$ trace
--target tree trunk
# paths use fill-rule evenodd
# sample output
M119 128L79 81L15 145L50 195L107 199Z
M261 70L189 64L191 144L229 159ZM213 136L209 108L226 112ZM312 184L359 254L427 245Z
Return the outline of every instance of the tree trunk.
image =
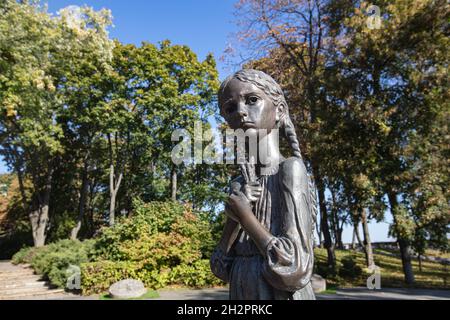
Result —
M335 245L338 246L338 236L337 215L336 210L332 209L330 213L331 215L332 228L331 228L333 235Z
M420 254L418 254L419 271L422 272L422 255Z
M365 248L361 240L361 238L359 232L359 221L355 221L354 227L354 231L358 242L358 245L365 250Z
M367 267L370 267L374 265L373 251L369 232L367 217L367 211L368 210L364 209L361 212L361 220L363 228L365 254Z
M414 284L415 280L412 265L411 252L411 248L410 244L408 240L404 238L396 231L397 239L400 248L400 252L402 261L402 265L405 278L405 282L408 284ZM390 204L392 216L393 216L394 224L397 224L397 218L396 213L398 209L398 204L396 196L394 193L389 193L388 196Z
M39 208L35 210L29 215L32 229L33 241L35 247L40 247L45 245L46 234L46 230L48 223L48 205L44 205L39 207Z
M50 163L42 196L39 191L39 186L35 185L35 189L37 193L36 198L36 204L35 208L29 215L31 225L34 244L35 247L40 247L45 245L46 236L49 219L49 204L50 200L51 186L53 175L53 167Z
M94 237L95 232L94 219L94 210L93 205L95 197L95 192L96 182L95 178L91 180L90 179L88 188L89 188L87 204L87 208L85 209L86 213L87 223L86 223L88 234L88 238L90 238Z
M81 228L82 221L84 217L85 207L89 184L88 181L88 162L86 158L84 165L82 176L82 183L80 193L80 195L78 213L77 221L75 227L72 229L70 238L73 240L77 239L79 231Z
M110 196L110 200L109 219L109 225L112 226L115 224L115 207L116 197L116 193L114 189L111 189Z
M403 269L405 277L405 282L410 285L414 284L415 280L414 274L412 266L411 249L411 247L408 240L398 238L398 242L399 244L402 262Z
M115 176L114 159L113 150L110 133L108 135L109 154L110 160L110 181L109 185L110 193L110 198L109 221L109 226L113 226L115 222L115 212L116 198L121 182L123 175L123 171L119 176L116 181ZM116 148L117 146L117 134L116 137Z
M333 229L333 234L336 246L339 249L344 249L344 246L342 242L342 228L340 227L338 211L335 206L336 204L335 195L334 191L331 190L333 205L331 212L331 214L333 226L332 231Z
M121 182L123 176L122 172L119 176L116 182L115 183L114 174L114 166L110 164L110 200L109 221L109 226L113 226L115 222L115 210L116 198Z
M342 250L343 248L344 250L344 245L342 239L343 228L337 228L337 238L336 243L338 248Z
M327 263L329 267L335 268L335 256L334 247L331 236L328 223L328 215L325 200L324 187L316 169L314 175L319 197L319 203L321 222L321 229L323 233L324 239L324 246L327 251Z
M316 231L318 235L318 241L319 241L318 245L321 249L322 247L322 234L321 230L320 223L316 223Z
M353 234L352 238L351 249L354 250L356 249L356 231L354 226L353 230Z
M175 167L172 168L171 177L171 199L174 201L176 201L177 189L177 173Z

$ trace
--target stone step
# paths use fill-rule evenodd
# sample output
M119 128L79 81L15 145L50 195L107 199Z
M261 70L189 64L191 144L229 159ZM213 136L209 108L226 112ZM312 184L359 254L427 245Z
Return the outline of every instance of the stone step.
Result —
M17 277L12 277L8 278L0 279L0 286L5 285L21 282L41 281L42 281L42 276L33 274L34 275L29 275Z
M30 268L20 268L22 269L12 270L1 270L0 273L0 280L2 277L6 277L14 275L20 276L21 275L34 274L34 270Z
M29 266L29 263L17 264L12 263L10 260L0 260L0 268L4 266Z
M4 296L26 294L28 293L32 294L38 292L43 292L51 290L53 288L49 287L44 281L44 285L38 286L25 287L11 288L4 290L0 290L0 296Z
M45 290L32 292L27 292L15 294L5 295L0 294L0 300L12 300L25 299L23 300L30 299L50 299L53 297L55 297L63 295L66 292L62 289L53 289L49 290Z
M19 265L14 265L7 261L0 261L0 300L32 299L52 299L65 298L67 294L63 289L59 289L52 286L47 282L43 280L41 275L37 275L30 266L25 264Z
M5 281L13 281L23 279L28 279L33 278L40 277L40 276L33 273L28 273L24 274L11 274L5 275L7 274L0 275L0 282Z
M28 263L18 264L14 264L10 262L0 262L0 270L5 269L14 269L14 268L18 269L23 268L28 268L32 266Z
M6 284L1 284L0 282L0 294L5 291L12 289L30 288L39 287L44 288L48 288L47 283L43 281L33 281L29 282L23 281L18 281L18 282Z

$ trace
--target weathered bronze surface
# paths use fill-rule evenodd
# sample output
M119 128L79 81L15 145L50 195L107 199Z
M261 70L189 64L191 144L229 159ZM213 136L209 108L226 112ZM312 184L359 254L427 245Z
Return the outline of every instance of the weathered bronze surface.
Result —
M255 162L248 161L241 165L241 175L231 182L229 198L225 206L227 218L221 239L211 258L211 269L215 275L230 284L230 299L283 300L307 300L316 299L310 282L314 263L313 251L314 241L313 234L316 212L314 189L302 159L294 126L290 118L287 105L281 88L271 77L260 71L247 69L240 71L229 77L223 82L219 91L219 102L221 114L232 129L244 129L248 134L257 136L259 154ZM278 148L278 131L284 134L293 153L293 157L284 158Z

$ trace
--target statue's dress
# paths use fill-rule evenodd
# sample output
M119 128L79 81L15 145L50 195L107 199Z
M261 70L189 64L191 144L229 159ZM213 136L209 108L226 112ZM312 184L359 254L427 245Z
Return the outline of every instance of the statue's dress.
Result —
M211 258L211 268L214 274L230 284L230 299L247 300L251 299L256 300L314 300L315 296L310 281L313 269L313 218L310 197L309 178L302 159L292 157L282 161L277 171L260 177L259 181L262 187L261 196L254 206L253 211L258 220L274 236L268 246L264 255L259 251L253 241L237 223L228 218L224 231L223 238L229 244L225 247L219 245L215 250ZM231 183L231 190L236 188L240 190L244 182L242 175Z

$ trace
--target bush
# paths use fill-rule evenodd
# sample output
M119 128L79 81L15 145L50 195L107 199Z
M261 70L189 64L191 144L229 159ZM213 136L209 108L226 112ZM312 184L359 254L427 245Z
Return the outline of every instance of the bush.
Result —
M60 241L38 248L25 248L16 253L13 258L13 263L30 263L37 274L41 274L46 278L54 285L61 288L65 288L67 280L70 275L67 271L71 265L80 266L80 264L89 261L89 252L91 251L94 242L90 240L82 242L75 240L60 240Z
M105 260L103 261L99 261L81 264L81 286L82 294L86 295L105 292L114 283L121 280L130 278L140 280L148 287L159 287L150 281L150 275L142 270L141 266L137 263L126 261L109 261Z
M219 285L225 284L211 272L209 260L203 259L204 260L199 260L190 265L179 265L173 269L170 275L170 283L173 284L183 285L191 287L201 287Z
M149 288L157 289L170 284L177 284L198 287L220 284L220 280L215 277L210 270L208 260L204 259L212 246L211 228L208 222L193 212L189 206L180 204L176 202L156 202L144 203L138 200L134 204L133 216L121 220L112 227L104 228L97 239L82 242L67 240L62 240L40 248L29 248L19 251L14 257L15 263L30 263L37 273L45 275L52 283L60 287L64 287L69 276L66 272L70 265L80 266L81 272L81 288L83 294L101 293L107 290L112 283L128 278L139 279Z
M82 294L99 293L105 291L112 283L127 278L141 279L147 287L154 289L160 288L170 284L180 284L197 287L217 284L219 280L213 275L209 268L209 260L200 260L207 250L204 248L210 248L212 240L210 228L208 222L193 213L190 207L174 202L156 202L144 203L138 200L134 204L133 216L110 228L105 228L97 240L93 250L95 262L87 263L82 266Z
M362 273L362 269L357 264L354 257L350 256L348 256L341 259L342 266L339 269L338 275L342 277L342 278L351 279L356 279L360 277Z
M320 261L316 261L314 268L315 267L314 273L315 273L321 276L326 279L336 279L337 275L336 269L332 267L327 264L325 260L325 262Z
M34 256L40 248L30 247L25 247L23 248L13 255L11 262L14 264L30 264Z
M202 255L202 248L209 247L212 240L209 225L192 212L190 208L175 202L151 202L146 204L135 200L133 216L127 219L111 228L105 228L95 244L95 254L98 260L123 261L137 261L144 262L149 267L165 266L170 267L183 263L191 263L199 259Z
M116 282L127 278L141 280L147 288L157 289L170 285L182 285L192 287L204 287L224 284L220 279L214 276L210 270L209 261L205 259L196 261L191 264L181 264L171 269L167 268L163 269L146 269L141 263L126 261L108 261L106 260L81 264L81 284L82 294L86 295L108 291L109 286Z

